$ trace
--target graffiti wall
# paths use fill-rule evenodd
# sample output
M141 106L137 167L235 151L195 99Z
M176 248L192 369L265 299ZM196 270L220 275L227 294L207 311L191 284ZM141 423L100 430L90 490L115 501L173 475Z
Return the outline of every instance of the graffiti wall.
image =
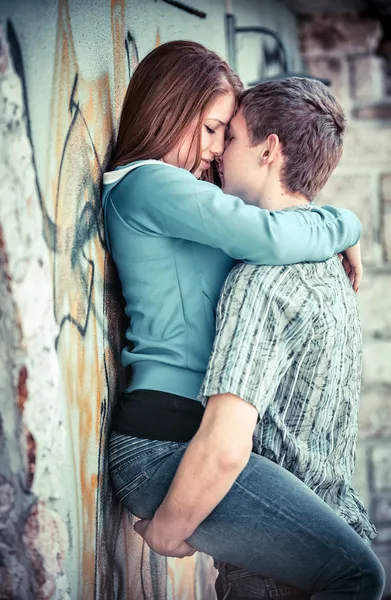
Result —
M159 0L83 0L6 0L1 4L0 71L0 303L0 444L2 460L0 470L0 598L140 599L213 600L215 573L211 558L200 554L182 560L166 559L154 554L133 531L133 521L113 499L107 477L106 458L107 428L115 396L121 382L119 354L124 326L118 282L104 244L100 200L101 179L115 135L126 86L139 60L157 44L172 39L193 39L210 46L225 57L224 1L193 0L192 4L207 15L204 19ZM245 2L237 12L242 21L261 22L260 2ZM286 32L297 60L294 24L287 10L276 4L275 10L286 11ZM273 56L260 46L260 64ZM246 49L239 48L240 59L246 69Z

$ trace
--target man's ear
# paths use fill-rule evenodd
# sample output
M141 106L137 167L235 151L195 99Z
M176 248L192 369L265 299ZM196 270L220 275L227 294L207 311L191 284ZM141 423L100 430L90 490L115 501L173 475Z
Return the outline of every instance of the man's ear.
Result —
M269 135L264 144L263 148L261 152L261 162L264 164L269 164L275 161L278 156L279 156L281 144L278 135L273 133Z

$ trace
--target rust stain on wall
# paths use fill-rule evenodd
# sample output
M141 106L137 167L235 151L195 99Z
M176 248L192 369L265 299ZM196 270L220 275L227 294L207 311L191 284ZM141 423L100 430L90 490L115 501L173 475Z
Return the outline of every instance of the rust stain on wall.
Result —
M113 42L114 72L114 108L116 121L119 120L123 99L125 94L127 81L126 80L124 56L125 46L124 42L125 20L125 9L124 0L111 0L111 25Z
M103 75L94 81L85 80L79 68L72 33L67 0L60 0L59 6L52 92L50 129L53 133L46 185L46 204L54 216L55 234L53 257L53 283L56 320L60 328L57 346L65 384L67 400L70 411L71 435L79 461L76 477L80 484L82 543L82 572L80 598L94 598L96 574L97 507L101 408L107 394L104 372L101 366L105 341L102 334L104 317L102 291L104 287L105 255L101 219L100 188L103 166L113 130L113 122L108 74ZM123 31L124 1L113 1L111 6L113 28L118 42L122 23ZM124 72L124 67L116 79L119 95L123 94ZM121 68L119 59L117 73Z

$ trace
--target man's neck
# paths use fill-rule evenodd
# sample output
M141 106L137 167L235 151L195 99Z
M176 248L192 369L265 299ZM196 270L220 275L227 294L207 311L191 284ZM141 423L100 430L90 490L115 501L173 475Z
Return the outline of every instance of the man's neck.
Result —
M308 206L310 203L308 199L301 193L289 194L283 190L280 184L277 185L271 186L265 189L260 204L261 206L270 210L283 210L291 207L302 206Z

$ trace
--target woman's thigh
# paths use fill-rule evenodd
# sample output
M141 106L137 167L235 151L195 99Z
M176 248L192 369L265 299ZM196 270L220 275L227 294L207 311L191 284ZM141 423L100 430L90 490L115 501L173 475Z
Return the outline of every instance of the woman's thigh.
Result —
M115 432L110 435L109 446L109 472L113 487L117 497L130 512L140 518L151 518L165 496L173 478L177 467L187 447L188 443L166 441L148 440L119 434Z
M370 584L373 589L372 595L346 595L352 598L380 598L383 573L375 556L369 547L358 535L303 483L289 472L261 456L251 453L248 463L224 498L188 539L189 543L198 550L207 553L216 559L278 581L283 581L303 591L313 591L332 588L331 580L348 579L351 586L361 587L363 574L376 573ZM130 512L141 518L151 518L164 499L179 464L187 447L187 443L165 442L152 442L150 446L146 443L144 456L140 451L139 459L132 462L122 461L111 473L117 495ZM343 596L336 593L332 597L336 599Z

